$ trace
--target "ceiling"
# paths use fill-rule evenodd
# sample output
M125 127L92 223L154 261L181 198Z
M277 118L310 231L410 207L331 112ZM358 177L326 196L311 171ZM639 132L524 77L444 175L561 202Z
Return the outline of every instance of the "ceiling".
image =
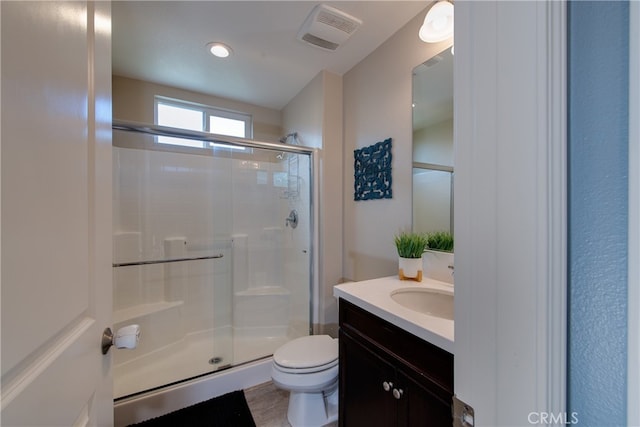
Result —
M335 51L329 52L299 41L296 36L306 18L319 1L113 1L112 9L113 74L148 81L280 110L323 69L341 75L347 72L430 4L430 1L329 1L323 3L339 9L363 21L358 30ZM233 50L233 55L226 59L214 58L206 48L206 44L214 41L227 43Z

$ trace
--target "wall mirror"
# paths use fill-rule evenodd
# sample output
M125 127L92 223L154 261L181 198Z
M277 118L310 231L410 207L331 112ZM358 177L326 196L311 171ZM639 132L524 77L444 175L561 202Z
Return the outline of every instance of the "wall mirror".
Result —
M453 234L453 173L453 55L449 47L413 69L413 208L413 231L424 232L450 230Z

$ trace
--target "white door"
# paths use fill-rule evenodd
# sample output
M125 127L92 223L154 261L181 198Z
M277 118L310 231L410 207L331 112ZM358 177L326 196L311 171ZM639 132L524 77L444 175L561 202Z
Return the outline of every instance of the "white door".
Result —
M549 419L573 421L572 415L565 412L566 348L566 170L565 49L566 19L564 2L458 1L455 5L454 121L455 125L455 228L456 232L455 305L455 395L475 410L475 426L523 426L549 423Z
M2 2L0 6L2 51L1 124L1 352L2 370L1 421L3 426L65 426L110 425L113 421L111 358L100 353L101 332L111 321L111 79L110 4L79 2Z

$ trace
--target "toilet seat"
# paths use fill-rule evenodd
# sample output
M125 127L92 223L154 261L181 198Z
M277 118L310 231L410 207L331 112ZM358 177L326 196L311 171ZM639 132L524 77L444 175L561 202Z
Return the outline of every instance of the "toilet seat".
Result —
M330 369L338 364L338 340L334 339L327 335L317 335L313 336L307 336L295 339L285 344L276 351L273 356L274 365L279 370L283 372L297 374L312 373Z
M337 359L327 364L314 367L304 368L292 368L284 366L274 363L275 368L280 371L285 373L298 374L307 374L314 373L326 370L332 368L338 364L338 359Z

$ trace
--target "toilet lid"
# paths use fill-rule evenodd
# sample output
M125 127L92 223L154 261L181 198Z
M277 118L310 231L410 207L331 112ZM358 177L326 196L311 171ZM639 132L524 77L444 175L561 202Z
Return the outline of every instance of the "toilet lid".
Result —
M316 367L332 363L336 361L338 357L338 340L334 339L327 335L315 335L295 339L285 344L275 351L273 358L276 364L289 368L300 369Z

